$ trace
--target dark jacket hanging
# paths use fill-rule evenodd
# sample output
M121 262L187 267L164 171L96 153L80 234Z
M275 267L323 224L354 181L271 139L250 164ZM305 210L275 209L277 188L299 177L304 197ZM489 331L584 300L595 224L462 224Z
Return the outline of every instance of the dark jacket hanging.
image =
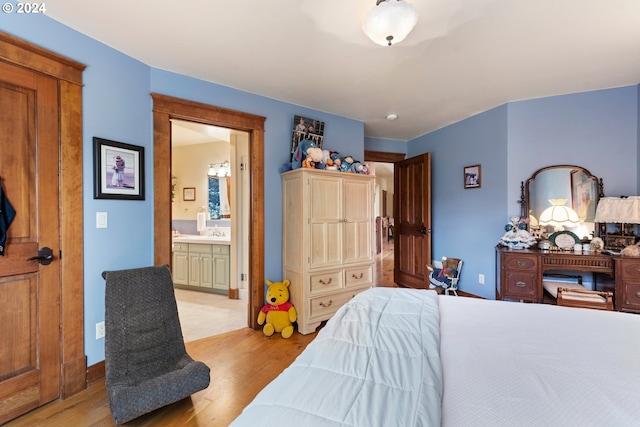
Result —
M5 252L5 246L7 238L7 231L14 218L16 213L14 209L5 195L2 186L0 177L0 256L4 256Z

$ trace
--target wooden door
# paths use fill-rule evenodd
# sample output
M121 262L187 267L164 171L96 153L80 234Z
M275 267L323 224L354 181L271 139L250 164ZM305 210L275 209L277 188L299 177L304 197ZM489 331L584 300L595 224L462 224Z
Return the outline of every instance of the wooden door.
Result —
M9 229L4 258L0 257L0 379L0 424L58 397L60 393L60 238L59 201L58 80L15 66L0 62L0 169L0 175L6 196L17 212ZM53 259L49 265L40 265L38 261L28 259L38 255L38 250L45 247L52 249Z
M398 285L413 288L428 288L428 276L426 272L426 265L431 263L431 198L430 175L430 154L426 153L412 158L396 162L394 166L394 193L395 197L394 228L394 253L395 257L394 274L394 280Z

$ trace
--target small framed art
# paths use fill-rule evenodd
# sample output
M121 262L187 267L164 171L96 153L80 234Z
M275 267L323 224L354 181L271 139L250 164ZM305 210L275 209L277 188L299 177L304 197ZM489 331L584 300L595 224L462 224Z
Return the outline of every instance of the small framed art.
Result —
M464 167L464 189L478 188L482 187L481 186L481 167L478 163L478 165L473 165Z
M183 188L183 200L186 201L195 201L196 199L196 188L194 187L187 187Z
M94 199L112 199L145 200L144 185L144 147L94 137Z

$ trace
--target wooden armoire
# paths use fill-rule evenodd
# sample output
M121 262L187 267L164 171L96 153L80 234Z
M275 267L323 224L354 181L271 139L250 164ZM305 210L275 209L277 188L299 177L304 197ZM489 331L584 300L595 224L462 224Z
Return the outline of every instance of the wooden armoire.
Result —
M290 279L290 299L298 312L298 331L303 334L313 333L321 322L327 320L345 303L358 293L373 286L375 282L374 253L374 177L369 175L332 171L301 168L282 173L283 197L283 279Z

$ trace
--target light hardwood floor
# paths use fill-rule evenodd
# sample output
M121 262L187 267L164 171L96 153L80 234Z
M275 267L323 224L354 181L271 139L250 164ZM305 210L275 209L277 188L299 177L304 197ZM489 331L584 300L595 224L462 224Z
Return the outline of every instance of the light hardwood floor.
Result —
M227 426L257 394L265 386L287 367L315 337L316 333L307 335L295 334L290 339L284 339L277 335L267 338L262 333L245 327L218 335L192 341L186 344L187 351L194 359L202 361L211 368L211 382L208 388L172 405L165 407L127 423L126 426L165 427L182 427ZM55 401L6 424L6 427L81 427L115 426L110 413L104 379L68 399ZM384 243L382 253L377 257L376 266L378 286L395 287L393 280L393 241Z

